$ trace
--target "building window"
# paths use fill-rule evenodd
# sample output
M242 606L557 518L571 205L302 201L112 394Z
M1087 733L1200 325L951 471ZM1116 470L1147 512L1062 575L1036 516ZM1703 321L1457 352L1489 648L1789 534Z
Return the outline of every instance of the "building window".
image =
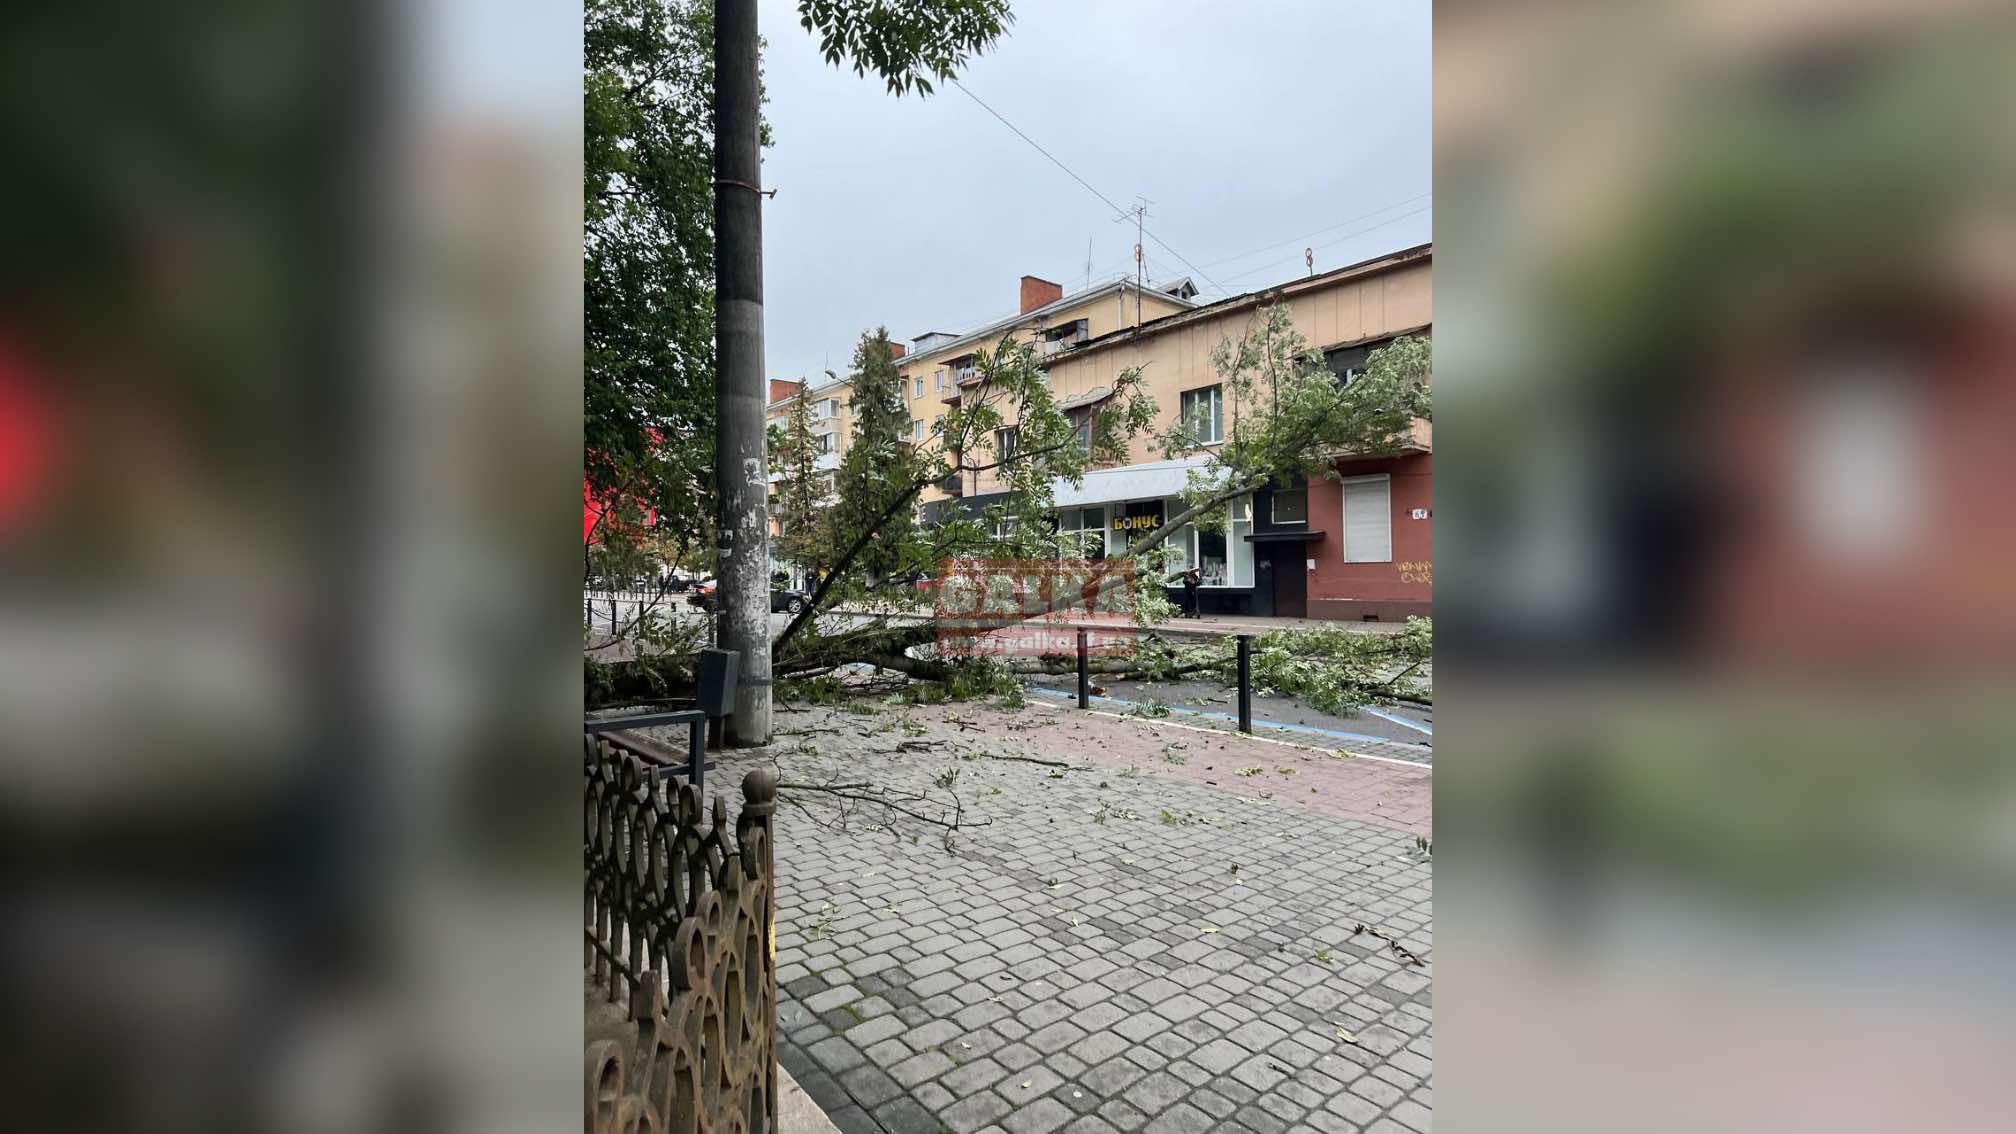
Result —
M1223 417L1222 386L1215 385L1197 390L1185 391L1180 394L1182 422L1185 429L1191 436L1203 443L1217 443L1223 441Z
M946 370L942 368L938 368L934 373L935 387L937 391L942 392L946 390L947 386Z
M996 447L997 459L1004 462L1014 457L1018 451L1019 437L1019 427L1008 427L996 431Z
M830 433L817 434L817 452L821 454L829 454L833 452L834 435Z
M912 423L911 436L914 441L923 441L926 435L926 422L921 419L912 419Z
M1394 340L1388 339L1354 346L1335 348L1324 352L1325 367L1338 379L1341 385L1347 385L1363 372L1370 355L1390 344Z
M913 399L917 399L921 400L925 394L924 378L920 375L914 377L913 386Z
M1272 509L1271 522L1277 525L1290 524L1306 524L1308 519L1306 489L1276 490L1272 496Z
M1076 443L1081 452L1089 455L1091 443L1091 426L1093 407L1088 406L1068 411L1065 416L1068 422L1073 426Z
M1342 482L1343 512L1342 556L1346 563L1380 563L1392 561L1391 530L1390 477L1383 474L1377 476L1350 478Z
M838 416L840 402L836 399L828 399L820 404L820 411L818 415L819 419L831 419Z
M1103 506L1083 509L1065 509L1058 514L1059 551L1063 558L1090 561L1103 559L1106 551L1105 510Z

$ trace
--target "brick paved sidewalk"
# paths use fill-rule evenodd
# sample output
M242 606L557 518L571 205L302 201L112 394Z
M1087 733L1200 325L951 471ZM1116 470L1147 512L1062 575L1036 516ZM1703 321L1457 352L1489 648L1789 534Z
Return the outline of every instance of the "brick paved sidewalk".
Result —
M1427 1131L1432 1103L1432 870L1414 846L1431 818L1427 769L1329 756L1256 740L1045 708L999 711L966 704L857 714L829 708L783 714L771 749L725 755L717 785L774 758L788 782L867 781L963 802L969 824L948 852L936 832L857 809L844 830L832 830L833 807L814 792L778 810L780 1059L843 1131L1013 1134L1242 1131ZM1428 964L1412 967L1358 922L1393 937ZM1073 768L981 758L980 754L1071 761Z

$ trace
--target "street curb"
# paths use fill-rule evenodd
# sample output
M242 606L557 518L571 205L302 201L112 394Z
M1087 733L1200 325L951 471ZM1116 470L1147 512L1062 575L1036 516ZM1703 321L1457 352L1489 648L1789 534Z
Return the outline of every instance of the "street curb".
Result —
M838 1134L838 1130L825 1113L796 1082L781 1064L776 1067L778 1086L778 1134Z

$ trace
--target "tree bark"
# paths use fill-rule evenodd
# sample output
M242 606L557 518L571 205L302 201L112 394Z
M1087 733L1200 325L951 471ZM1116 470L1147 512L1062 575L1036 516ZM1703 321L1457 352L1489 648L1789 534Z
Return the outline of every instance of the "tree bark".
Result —
M719 506L720 645L739 654L739 681L726 739L737 747L768 744L771 732L767 490L760 183L758 43L755 0L717 0L715 7L715 136L714 191L716 231L716 483Z

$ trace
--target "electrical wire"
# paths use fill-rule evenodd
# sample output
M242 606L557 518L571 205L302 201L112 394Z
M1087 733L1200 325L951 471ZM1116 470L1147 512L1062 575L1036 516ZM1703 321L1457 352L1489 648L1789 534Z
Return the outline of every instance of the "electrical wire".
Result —
M1131 211L1120 207L1040 144L954 78L949 80L969 98L1026 142L1117 214L1123 214ZM1217 286L1205 273L1185 258L1165 241L1143 227L1143 236L1157 244L1207 283Z

